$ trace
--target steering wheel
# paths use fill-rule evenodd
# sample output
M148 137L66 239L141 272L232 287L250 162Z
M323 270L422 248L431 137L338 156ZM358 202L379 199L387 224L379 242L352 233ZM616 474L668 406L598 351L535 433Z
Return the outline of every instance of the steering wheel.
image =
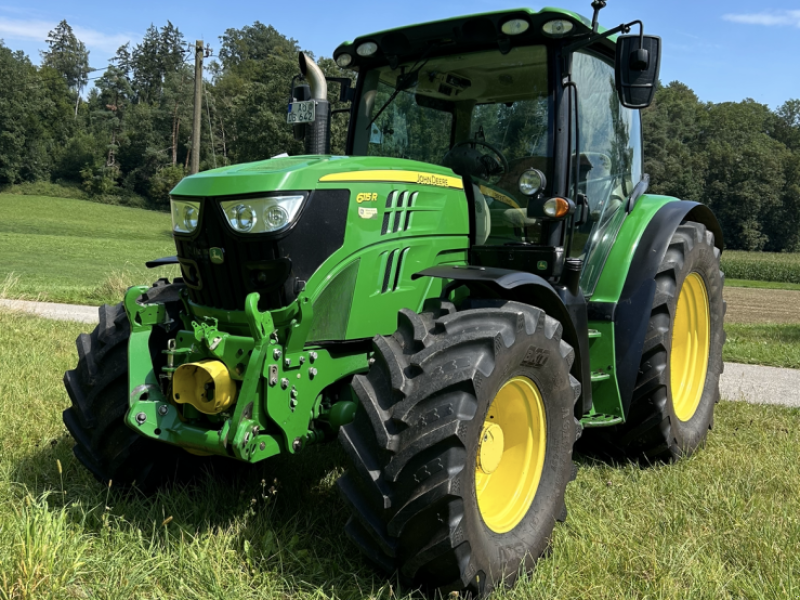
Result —
M459 147L467 145L473 148L477 145L485 147L492 151L498 157L503 170L499 175L507 173L510 169L509 162L502 152L495 146L485 141L479 140L465 140L455 144L451 150L451 151Z
M443 165L451 168L457 173L464 175L470 175L485 178L492 176L501 176L510 170L508 160L498 148L487 142L479 140L465 140L455 144L446 154L443 161ZM482 146L489 149L497 158L493 160L489 155L483 154L477 150L476 146Z

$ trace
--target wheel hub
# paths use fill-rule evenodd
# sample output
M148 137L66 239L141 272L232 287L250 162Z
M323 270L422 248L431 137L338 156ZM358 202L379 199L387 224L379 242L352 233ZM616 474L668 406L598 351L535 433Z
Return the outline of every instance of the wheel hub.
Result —
M496 471L502 459L504 447L504 437L502 427L495 423L485 422L481 434L481 440L478 451L478 468L485 474L490 474Z
M683 422L690 420L696 412L703 394L708 366L710 346L710 310L707 290L703 279L698 273L692 272L686 277L678 298L672 336L672 344L670 358L671 388L672 401L676 416Z
M504 384L491 403L481 434L476 453L475 488L478 507L486 526L496 533L506 533L515 528L527 514L538 488L543 471L546 449L546 416L543 397L537 386L527 377L514 377Z

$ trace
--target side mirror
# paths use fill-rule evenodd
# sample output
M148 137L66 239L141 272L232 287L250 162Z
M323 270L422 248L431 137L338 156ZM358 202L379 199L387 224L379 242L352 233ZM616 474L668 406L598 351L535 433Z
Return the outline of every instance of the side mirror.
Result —
M622 105L628 108L637 109L646 108L652 103L659 75L661 51L661 38L656 36L627 35L618 37L617 41L615 66L617 91Z

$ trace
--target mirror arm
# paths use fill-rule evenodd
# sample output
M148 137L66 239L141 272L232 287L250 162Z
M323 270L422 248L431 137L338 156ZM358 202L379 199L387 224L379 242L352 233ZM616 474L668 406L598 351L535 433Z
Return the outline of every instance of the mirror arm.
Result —
M351 86L352 82L350 78L342 77L330 77L326 76L325 79L330 82L339 83L340 87L339 102L344 102L351 101L354 97L354 91Z
M577 51L592 45L598 41L619 33L627 34L633 26L638 24L640 28L640 37L643 41L644 31L643 23L639 20L635 20L599 34L594 34L579 40L569 45L564 47L563 51L565 56L567 56ZM566 74L571 76L571 68L568 68Z

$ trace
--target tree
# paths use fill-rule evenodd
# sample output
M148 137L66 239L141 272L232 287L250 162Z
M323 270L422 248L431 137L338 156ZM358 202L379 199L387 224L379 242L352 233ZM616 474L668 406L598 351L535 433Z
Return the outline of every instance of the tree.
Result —
M657 91L654 103L649 108L642 111L642 122L645 147L645 172L651 176L651 192L704 202L704 194L706 169L705 158L699 147L699 139L706 120L706 107L699 100L694 92L682 83L675 81Z
M43 66L49 67L64 77L69 88L76 93L75 115L77 119L78 104L80 100L80 91L88 81L89 66L88 62L89 52L81 41L77 39L71 27L66 20L62 20L55 29L49 32L47 40L48 50L41 52Z
M24 181L32 181L49 177L53 166L54 158L62 148L73 127L72 119L67 118L71 112L68 85L49 67L43 67L39 72L22 52L13 52L0 42L0 183L18 183Z
M702 134L702 142L707 155L708 167L705 198L719 219L725 232L727 246L746 250L779 249L780 240L770 238L770 232L766 225L771 214L782 209L782 194L786 181L784 171L788 153L784 145L767 134L773 116L767 106L748 99L737 103L728 102L709 106L707 111L708 119L706 127Z
M777 109L776 113L774 137L783 143L794 152L800 152L800 99L793 99L787 101Z
M163 92L163 86L168 75L178 70L184 63L185 41L182 33L169 20L166 25L159 29L151 24L144 36L142 42L136 45L130 53L129 64L133 74L133 88L136 94L137 102L158 102ZM125 58L123 53L120 59Z
M229 29L220 37L221 47L219 54L223 69L227 71L246 69L249 64L267 61L275 55L287 56L298 53L299 47L296 40L285 37L272 27L256 21L253 25L244 27L240 29Z

